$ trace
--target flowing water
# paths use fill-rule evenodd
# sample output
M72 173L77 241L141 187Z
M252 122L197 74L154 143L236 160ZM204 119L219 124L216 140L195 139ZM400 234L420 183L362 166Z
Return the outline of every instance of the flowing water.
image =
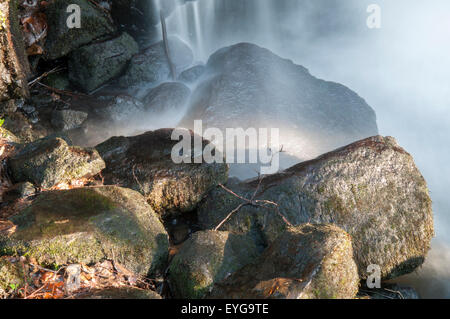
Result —
M448 75L450 68L450 3L445 0L435 0L432 6L420 1L399 0L394 2L385 0L376 1L381 6L382 29L369 29L366 24L367 8L374 1L360 0L199 0L182 2L167 19L169 33L178 35L193 47L197 61L206 62L211 53L222 47L239 42L251 42L270 49L276 53L308 68L315 76L347 85L363 97L377 112L381 135L392 135L411 153L428 182L434 205L436 230L437 234L432 251L423 268L402 280L415 286L424 297L450 297L450 272L446 266L450 256L449 239L450 219L447 214L449 207L447 192L450 187L450 170L447 164L450 153L449 147L450 125L450 85ZM165 0L154 0L158 9Z

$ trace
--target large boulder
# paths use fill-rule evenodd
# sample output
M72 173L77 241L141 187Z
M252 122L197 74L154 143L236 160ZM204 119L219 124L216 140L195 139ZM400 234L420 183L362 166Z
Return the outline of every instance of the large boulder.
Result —
M239 270L221 282L214 285L210 298L243 299L261 299L349 299L354 298L358 291L359 281L357 267L353 259L352 241L350 236L343 230L333 225L313 225L307 224L297 227L288 229L257 259L252 263Z
M128 87L138 85L144 85L155 86L170 79L171 75L170 67L167 58L164 47L164 43L161 41L152 45L143 52L133 57L127 70L124 76L120 78L119 83L121 86ZM189 46L177 37L175 36L170 36L168 41L171 55L171 60L177 72L178 73L191 65L193 61L193 53Z
M313 158L325 152L360 139L378 134L375 112L360 96L343 85L318 79L311 75L307 69L279 57L268 50L249 43L241 43L220 50L212 55L207 64L207 71L203 75L197 88L193 93L189 110L181 123L181 127L193 128L194 120L203 120L203 128L219 128L223 130L227 128L279 128L281 143L285 152L291 153L304 160Z
M196 233L187 241L182 246L179 253L175 256L169 268L169 276L171 291L176 298L193 299L203 298L210 290L215 282L219 282L234 272L253 261L260 253L258 247L250 236L235 235L228 232L206 231L201 231Z
M29 95L27 78L30 72L30 69L23 41L23 34L19 23L18 0L0 0L0 116L3 117L4 110L1 102L13 99L25 97Z
M260 184L258 193L255 199L272 201L277 204L280 212L294 225L305 223L333 223L344 229L352 236L356 261L358 265L361 278L367 278L367 267L372 264L380 266L383 278L390 278L411 272L422 264L429 249L434 232L431 200L426 182L417 168L411 155L399 146L393 138L377 136L362 140L319 157L313 160L301 163L278 174L265 177ZM266 204L266 208L258 207L245 207L233 216L221 229L241 233L248 232L252 223L259 224L269 241L273 241L287 226L277 213L274 205ZM242 201L221 188L217 188L200 204L198 212L200 225L208 229L216 227ZM250 199L258 186L258 180L241 182L233 181L227 185L238 194Z
M48 31L45 48L45 56L49 59L56 59L65 56L76 49L82 46L115 33L116 29L110 16L94 4L88 0L59 0L57 1L52 1L46 9L48 25ZM67 24L67 20L74 12L67 12L68 7L72 4L80 6L81 24L81 28L69 28Z
M19 147L14 155L9 159L8 164L11 174L12 179L16 182L31 182L40 187L47 189L55 186L61 183L69 183L73 180L90 177L100 173L105 166L104 162L96 150L91 148L82 148L74 146L69 146L65 140L59 137L48 137Z
M138 53L138 45L132 37L126 33L122 33L119 37L106 41L91 44L80 48L71 53L68 64L69 66L69 78L72 83L88 92L94 90L114 78L118 76L126 69L128 62L132 56Z
M45 265L79 263L91 264L106 259L115 260L131 271L139 275L163 271L168 255L168 235L158 217L140 194L132 190L112 186L100 187L81 188L63 191L44 192L28 207L10 219L17 227L15 232L0 239L0 248L3 253L26 255L36 259L38 263Z
M114 137L95 147L106 162L106 168L102 173L105 183L119 185L133 189L142 193L156 212L163 214L176 213L192 211L208 192L221 183L226 182L227 178L228 168L226 164L208 163L195 164L193 159L196 153L192 152L191 164L187 163L174 164L171 155L173 147L180 142L171 139L173 129L162 129L131 137ZM210 144L207 140L203 140L203 145ZM192 132L188 132L193 141L194 136Z
M157 114L162 114L167 113L176 114L183 111L187 105L191 91L187 86L181 83L175 82L170 82L168 83L164 83L153 89L143 98L143 101L146 106L147 111Z

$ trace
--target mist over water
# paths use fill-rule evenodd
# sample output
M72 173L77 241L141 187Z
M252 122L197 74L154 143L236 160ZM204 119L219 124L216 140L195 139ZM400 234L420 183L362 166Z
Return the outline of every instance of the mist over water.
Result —
M314 76L346 85L363 97L376 110L380 134L394 136L405 149L412 154L428 183L434 204L436 236L433 249L423 269L401 280L415 286L424 297L450 297L450 272L447 266L450 260L450 224L448 196L447 192L450 187L450 169L447 163L450 156L450 40L450 2L446 0L423 1L398 0L394 1L382 0L197 0L179 7L168 19L169 33L177 34L192 46L197 60L205 62L212 52L222 47L240 42L251 42L271 50L282 57L291 59L309 69ZM366 24L368 5L374 3L381 5L381 29L369 29Z

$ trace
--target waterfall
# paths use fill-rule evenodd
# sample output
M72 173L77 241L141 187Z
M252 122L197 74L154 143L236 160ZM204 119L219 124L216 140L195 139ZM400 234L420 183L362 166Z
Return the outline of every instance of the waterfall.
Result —
M205 62L212 52L224 46L233 44L237 42L248 41L263 45L266 45L273 40L273 26L277 24L276 17L276 10L280 5L276 0L240 0L236 1L230 0L172 0L176 2L176 6L167 18L166 22L169 34L178 36L192 47L197 60ZM152 9L158 12L163 9L166 4L171 1L165 0L151 0L153 3Z
M188 1L178 0L178 5L177 6L167 19L167 26L169 34L176 35L191 46L194 52L196 59L200 61L205 61L210 53L210 48L204 45L206 44L209 38L210 31L214 27L215 19L215 9L216 1L212 0L206 0ZM159 2L164 0L155 0Z

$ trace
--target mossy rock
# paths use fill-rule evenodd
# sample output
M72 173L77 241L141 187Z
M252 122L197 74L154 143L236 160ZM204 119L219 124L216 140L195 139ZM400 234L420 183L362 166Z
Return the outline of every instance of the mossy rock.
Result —
M82 148L74 146L69 146L65 140L59 137L49 137L21 146L17 151L8 161L8 165L11 171L12 178L16 182L24 182L28 181L38 186L48 189L60 183L67 182L73 180L96 175L105 167L105 163L95 149L87 148Z
M208 298L243 299L348 299L354 298L358 291L359 285L359 280L357 267L353 259L353 253L351 237L343 230L333 225L316 225L306 224L300 226L287 229L264 253L253 262L239 270L224 280L215 284Z
M139 50L138 45L132 37L126 33L122 33L121 35L113 39L87 45L76 50L70 54L68 63L69 67L69 78L71 82L82 89L87 92L93 91L110 80L118 76L126 69L128 62Z
M115 33L117 29L112 22L111 17L88 0L59 0L50 3L46 10L47 20L49 24L45 48L45 57L52 60L65 56L74 50L93 41ZM81 22L81 28L69 28L67 25L67 20L72 13L67 13L67 7L72 4L80 6Z
M114 186L83 188L61 191L44 192L28 207L10 219L17 227L16 231L7 237L3 237L0 246L4 254L18 254L33 257L42 265L59 265L75 263L91 264L106 259L116 260L130 270L140 275L162 271L166 263L168 254L168 235L158 217L140 194L135 191Z
M227 276L251 262L261 253L251 236L234 235L228 232L206 231L201 231L194 234L189 240L184 243L179 252L174 258L169 268L169 279L172 292L176 298L197 299L204 297L210 290L213 284L222 280Z
M194 163L194 153L191 149L191 163L183 163L177 164L172 160L171 153L174 146L180 142L171 139L173 129L162 129L155 131L151 131L138 136L130 137L114 137L96 146L96 148L106 163L106 169L102 171L105 183L113 185L121 185L139 191L147 198L148 202L156 212L162 215L178 214L194 210L199 202L216 186L227 181L228 175L228 166L224 163ZM203 140L203 146L208 145L209 141ZM188 132L193 140L194 132Z
M313 160L301 163L278 174L267 176L263 179L256 199L267 200L277 203L280 211L292 225L298 225L304 223L332 223L342 228L352 236L356 261L358 265L361 278L368 278L367 267L374 264L380 266L385 279L397 277L411 272L423 263L434 235L432 205L426 182L417 168L411 155L399 146L393 138L377 136L362 140L321 156ZM247 232L252 224L259 224L266 238L271 242L288 227L272 207L264 208L244 207L220 229L241 233ZM200 225L206 229L213 229L242 201L218 187L210 193L200 205L198 211ZM227 185L238 194L248 198L252 196L258 184L257 179L243 182L232 182Z
M119 80L119 84L124 87L128 87L138 85L142 85L155 86L161 83L171 80L171 73L170 66L165 53L164 43L161 41L146 49L145 51L135 56L131 59L130 64L124 75ZM171 60L176 70L177 74L179 73L192 64L194 58L193 53L189 46L176 36L170 36L168 40L171 52Z

